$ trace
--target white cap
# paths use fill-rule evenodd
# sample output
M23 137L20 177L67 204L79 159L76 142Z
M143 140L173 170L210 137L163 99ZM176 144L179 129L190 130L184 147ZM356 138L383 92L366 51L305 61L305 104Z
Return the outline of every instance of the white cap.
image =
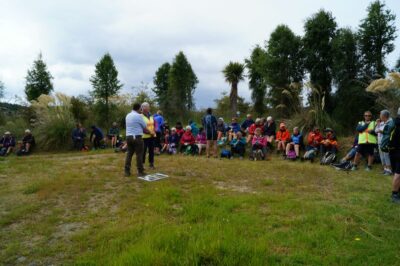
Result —
M176 131L176 129L177 128L173 127L172 126L171 131Z
M187 126L186 129L186 130L190 130L191 131L192 130L191 126Z
M218 120L223 121L225 120L221 117L219 117Z
M261 122L261 119L260 118L256 118L255 123Z
M268 116L267 119L267 121L272 121L273 120L272 116Z
M30 134L31 132L28 128L27 130L26 128L25 133Z
M9 132L11 131L7 131L3 134L8 135L12 134Z

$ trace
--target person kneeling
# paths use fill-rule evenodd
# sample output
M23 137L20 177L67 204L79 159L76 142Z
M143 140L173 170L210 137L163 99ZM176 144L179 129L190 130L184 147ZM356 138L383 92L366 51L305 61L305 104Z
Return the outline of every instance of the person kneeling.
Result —
M293 133L290 139L290 141L286 147L286 158L296 160L294 159L298 159L300 155L300 148L302 145L302 136L299 131L299 129L300 128L296 127L293 129Z
M240 159L243 159L245 151L246 145L246 138L244 137L243 136L241 132L238 132L233 138L230 143L232 157L232 159L235 154L238 154Z
M197 151L197 147L195 144L195 139L191 131L191 127L189 126L187 126L185 132L182 136L180 140L181 147L180 148L180 152L186 154L190 154L194 155Z
M30 130L28 128L26 131L25 129L25 134L22 140L21 147L20 145L18 152L17 150L17 155L20 156L29 155L32 151L35 145L35 139Z
M266 138L261 134L261 130L262 129L258 128L255 130L255 134L252 139L252 159L257 160L261 160L265 159L266 153Z

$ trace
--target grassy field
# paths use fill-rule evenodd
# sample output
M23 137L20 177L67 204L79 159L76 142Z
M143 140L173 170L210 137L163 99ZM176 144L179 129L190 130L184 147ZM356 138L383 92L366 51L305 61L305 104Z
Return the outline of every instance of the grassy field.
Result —
M163 156L155 158L158 171L169 174L170 178L155 182L146 182L123 176L123 154L100 152L39 155L23 158L11 157L0 160L0 264L7 265L221 265L400 265L400 226L400 207L392 204L389 198L391 178L380 175L377 167L371 174L361 170L355 173L339 172L333 169L315 164L283 161L279 157L265 162L233 161L179 156Z

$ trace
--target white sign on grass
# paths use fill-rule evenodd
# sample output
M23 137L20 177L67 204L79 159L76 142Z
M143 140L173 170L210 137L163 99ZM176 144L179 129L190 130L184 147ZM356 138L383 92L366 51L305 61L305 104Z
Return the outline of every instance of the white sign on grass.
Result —
M150 174L143 177L137 177L140 179L151 182L153 181L157 181L168 177L170 176L164 174L158 173L154 173L156 174Z

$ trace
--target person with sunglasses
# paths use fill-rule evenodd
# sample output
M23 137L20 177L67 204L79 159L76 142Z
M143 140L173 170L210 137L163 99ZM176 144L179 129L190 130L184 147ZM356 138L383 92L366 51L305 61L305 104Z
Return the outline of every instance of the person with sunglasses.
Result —
M356 171L362 157L367 158L367 162L368 162L367 166L365 170L369 172L372 168L372 165L374 161L374 150L376 147L378 142L376 132L375 133L376 122L372 118L372 114L369 110L364 113L364 121L359 122L356 129L358 133L358 147L356 155L353 164L352 171Z

